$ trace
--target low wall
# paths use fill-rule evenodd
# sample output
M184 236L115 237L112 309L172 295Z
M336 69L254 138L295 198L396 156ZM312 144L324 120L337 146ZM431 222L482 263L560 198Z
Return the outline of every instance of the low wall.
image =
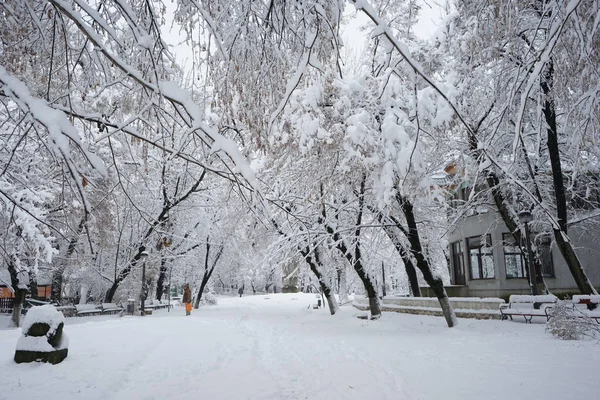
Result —
M470 290L468 286L464 285L447 285L443 287L446 291L446 292L449 297L469 297L474 295L470 294ZM428 286L423 286L425 287L420 287L421 293L423 297L435 297L434 291Z
M504 299L494 298L450 298L450 302L457 316L457 317L483 319L500 319L499 305L505 303ZM442 316L442 311L440 307L438 299L433 297L385 297L381 302L381 307L382 311L388 311L424 315ZM369 310L367 298L362 298L356 298L353 306L361 310Z

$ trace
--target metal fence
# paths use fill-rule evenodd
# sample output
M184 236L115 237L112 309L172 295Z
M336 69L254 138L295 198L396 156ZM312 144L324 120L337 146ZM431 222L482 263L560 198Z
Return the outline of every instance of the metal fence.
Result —
M8 312L12 312L14 302L14 298L0 298L0 312L4 313Z

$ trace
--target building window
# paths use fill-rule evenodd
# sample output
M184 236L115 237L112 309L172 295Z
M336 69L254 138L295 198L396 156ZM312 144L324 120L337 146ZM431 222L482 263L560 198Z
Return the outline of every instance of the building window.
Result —
M538 253L541 261L542 273L543 277L554 278L553 260L552 255L551 241L550 237L545 236L540 239L540 243L538 245Z
M453 284L458 285L465 285L465 270L464 265L463 250L462 241L458 241L450 244L451 257L453 270Z
M467 239L469 258L470 275L471 280L484 279L494 279L495 277L493 258L491 243L491 236L489 235L472 237Z
M516 245L514 238L511 233L503 233L503 244L504 260L506 272L506 278L523 278L526 276L525 271L525 261L519 246Z

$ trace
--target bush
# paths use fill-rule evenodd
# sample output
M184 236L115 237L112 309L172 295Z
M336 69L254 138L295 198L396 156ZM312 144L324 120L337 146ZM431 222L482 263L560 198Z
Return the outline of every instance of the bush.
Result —
M593 319L588 317L585 313L572 307L568 302L564 304L558 304L549 311L550 318L546 326L546 331L550 332L554 337L565 340L579 340L587 337L596 338L600 338L600 324L596 323Z
M216 305L218 304L218 300L216 296L213 294L209 292L205 294L204 295L201 300L201 304L206 305Z

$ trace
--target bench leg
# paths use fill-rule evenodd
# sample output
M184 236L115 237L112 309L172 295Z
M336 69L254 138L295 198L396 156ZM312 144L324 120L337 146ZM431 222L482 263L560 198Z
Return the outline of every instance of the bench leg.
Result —
M528 316L524 315L524 317L527 324L527 322L531 323L532 319L533 316L529 316L529 318L528 320Z

